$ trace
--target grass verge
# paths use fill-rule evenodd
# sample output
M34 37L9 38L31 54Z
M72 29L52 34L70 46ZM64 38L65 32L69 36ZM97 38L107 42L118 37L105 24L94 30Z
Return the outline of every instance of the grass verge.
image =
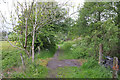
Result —
M2 70L3 77L7 77L14 78L18 77L21 78L45 78L47 76L48 72L48 70L46 66L48 61L50 60L50 56L51 57L54 55L55 51L52 51L42 50L40 54L36 53L35 56L35 61L36 62L32 63L32 59L27 57L27 56L24 52L24 51L19 50L13 47L6 41L1 41L2 45ZM22 67L22 62L20 57L20 53L24 54L23 55L23 56L25 63L25 67L26 67L24 71Z
M56 77L65 78L112 78L112 73L110 69L108 67L108 69L103 66L100 66L98 63L98 61L94 55L93 57L94 53L92 45L91 47L86 47L87 44L83 41L85 40L77 40L75 41L70 41L66 42L61 45L61 50L65 51L61 54L60 53L59 59L63 60L64 59L84 59L88 62L82 63L84 64L80 67L70 67L58 68L58 76Z
M97 62L92 59L89 59L89 61L84 63L82 66L78 67L68 67L58 68L57 73L57 77L62 78L111 78L112 76L112 74L110 70L105 68L105 67L102 66L102 67L97 64Z

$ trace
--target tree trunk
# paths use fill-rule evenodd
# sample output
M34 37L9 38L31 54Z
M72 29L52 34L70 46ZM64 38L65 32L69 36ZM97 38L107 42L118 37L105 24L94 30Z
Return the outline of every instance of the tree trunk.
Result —
M22 66L24 70L25 68L25 66L23 58L21 52L20 54L22 62Z
M101 43L99 46L99 62L98 62L101 66L103 59L102 60L103 55L102 53L103 51L103 45Z
M38 52L40 55L40 46L38 46Z
M34 62L34 46L35 34L35 24L33 27L33 34L32 39L33 37L32 44L32 62Z
M27 45L27 32L28 28L27 27L27 19L29 18L25 18L26 20L26 27L25 38L25 44L24 48L26 49Z
M98 12L98 21L101 21L101 12Z
M28 18L25 18L26 23L26 27L25 36L25 44L24 48L26 53L28 56L29 57L30 57L30 53L28 52L26 48L27 48L27 35L28 31L27 33L28 28L27 23Z
M33 34L32 39L33 37L32 42L32 62L34 62L34 55L35 53L34 48L35 36L35 29L37 25L36 26L37 22L37 0L36 2L36 10L35 21L35 25L33 25Z
M30 54L27 50L26 48L25 51L28 56L29 58L30 56Z
M118 78L118 74L117 74L119 69L118 66L118 58L116 57L114 57L113 64L113 73L112 78Z

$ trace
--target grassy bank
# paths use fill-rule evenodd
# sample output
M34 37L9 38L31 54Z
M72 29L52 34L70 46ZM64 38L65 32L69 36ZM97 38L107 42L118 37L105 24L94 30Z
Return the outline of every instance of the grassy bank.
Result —
M96 54L91 52L93 52L93 51L92 47L93 49L92 45L90 49L89 45L88 47L86 47L86 43L84 43L84 40L75 40L77 41L72 41L64 42L61 46L61 48L63 51L62 55L61 53L59 57L60 60L69 59L84 59L88 62L83 63L83 65L79 67L69 67L59 68L57 72L58 72L58 76L56 77L67 78L112 78L112 73L110 69L108 68L103 67L105 66L100 66L98 63L98 59L97 59L98 57L93 56Z
M97 62L92 59L90 60L82 65L83 66L77 67L66 67L60 68L57 70L58 74L57 78L58 77L63 78L112 78L112 74L110 70L105 68L106 67L100 66L98 65Z
M59 59L62 59L60 60L65 59L76 59L87 58L91 56L92 55L94 55L92 48L92 45L91 48L87 47L86 48L86 44L84 40L76 40L74 41L69 41L65 42L61 45L61 49L64 53L65 54L60 54ZM63 55L64 55L64 56L63 57Z
M13 47L6 41L1 41L2 45L2 69L3 77L22 77L26 78L28 77L35 78L39 77L37 78L45 78L47 76L48 72L48 70L46 66L47 63L53 55L54 55L55 51L42 50L40 54L36 53L35 56L35 63L32 63L32 59L27 57L27 55L23 52L25 51L17 50L19 49ZM24 54L23 55L23 56L25 63L25 69L23 72L22 66L22 62L20 57L20 53Z

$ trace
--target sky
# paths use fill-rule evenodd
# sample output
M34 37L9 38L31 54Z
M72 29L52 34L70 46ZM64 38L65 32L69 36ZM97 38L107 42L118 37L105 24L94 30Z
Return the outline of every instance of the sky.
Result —
M2 17L1 13L4 15L2 16L6 16L5 17L8 23L9 21L10 23L10 17L11 11L12 11L14 15L14 4L12 3L16 3L14 2L19 1L21 3L26 1L29 2L34 0L0 0L0 13L1 11L0 16L0 30L6 29L4 30L11 31L12 30L12 26L8 24L5 23L3 26L2 21ZM101 1L104 2L108 2L115 1L113 2L118 1L120 1L120 0L55 0L54 1L58 1L56 2L63 4L61 3L69 2L70 5L72 3L73 6L74 4L74 8L75 9L71 8L70 7L69 14L73 14L72 13L77 11L77 7L79 4L81 8L82 7L85 1L86 2L94 2L99 1L97 2ZM73 19L77 19L77 17L78 13L75 14L71 16ZM43 1L44 2L49 1L53 1L53 0L36 0L39 1Z
M21 2L25 2L25 0L0 0L0 13L1 11L0 16L0 30L4 29L8 31L10 31L12 28L12 26L8 24L5 23L3 26L2 21L2 17L1 12L3 15L3 17L4 15L6 19L8 23L9 21L10 23L10 15L12 10L14 14L14 4L12 3L16 3L14 2L19 1L21 4ZM69 13L69 14L73 14L72 13L77 11L77 7L78 5L82 6L84 4L84 0L54 0L57 1L59 3L63 3L68 2L68 4L70 4L74 5L74 9L72 8L70 8ZM77 13L71 16L73 19L77 18ZM44 2L49 1L53 1L51 0L36 0L39 1L46 1ZM26 0L28 2L33 0ZM7 27L8 28L5 27L6 25Z

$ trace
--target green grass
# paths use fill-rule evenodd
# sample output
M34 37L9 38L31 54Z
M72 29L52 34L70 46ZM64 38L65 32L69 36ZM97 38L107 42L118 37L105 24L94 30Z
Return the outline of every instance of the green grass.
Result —
M120 70L118 73L118 79L120 80Z
M58 76L56 77L65 78L111 78L112 76L111 70L109 69L107 69L103 66L98 65L98 58L97 60L95 56L94 58L94 53L93 46L89 47L90 46L86 47L86 45L87 45L84 40L78 40L74 41L70 41L66 42L61 45L61 50L63 50L63 52L64 53L60 54L59 59L63 60L64 59L84 59L88 62L86 62L80 67L69 67L59 68L57 72L58 72Z
M90 48L85 47L84 45L85 45L83 41L79 40L75 40L77 41L71 41L65 42L61 45L61 49L63 52L63 54L60 54L59 58L60 60L65 59L75 59L86 58L90 56L91 54L92 49ZM89 52L89 53L88 54L88 52Z
M38 58L44 59L48 58L53 57L53 54L54 56L56 49L55 51L43 50L42 50L39 55L39 53L35 56Z
M45 78L48 74L48 69L45 67L40 65L34 64L28 64L30 65L25 68L27 68L24 72L20 73L22 72L14 72L8 76L14 77L27 78Z
M104 67L99 66L96 61L93 61L92 59L82 65L81 67L68 67L58 68L57 73L58 76L56 77L63 78L111 78L112 76L112 74L109 69L107 69Z
M85 44L80 41L69 41L59 45L61 46L62 54L60 54L59 59L83 59L83 58L87 60L81 67L68 67L58 68L57 73L58 76L56 77L63 78L111 78L112 76L112 72L111 74L110 69L107 69L102 66L100 66L98 65L98 61L93 58L90 58L88 52L90 52L93 50L89 48L87 50L84 46ZM27 77L34 78L44 78L48 75L48 71L47 67L43 66L39 64L37 64L41 62L40 59L45 60L54 56L55 51L42 50L40 54L36 53L35 58L35 63L30 62L32 61L31 58L28 58L23 51L21 51L13 47L6 41L1 41L2 43L2 67L3 71L9 69L13 67L16 68L21 67L22 63L21 65L20 53L21 53L25 56L24 57L26 68L26 69L24 72L23 70L21 71L18 70L17 72L13 70L11 72L13 73L8 75L5 71L4 76L7 77L12 77L29 78ZM119 77L120 79L120 74ZM45 65L44 63L43 65Z
M18 50L10 45L7 41L1 41L2 43L2 50L1 48L2 52L2 69L5 70L8 68L11 68L13 66L19 66L21 63L20 57L20 53L22 53L22 51Z
M48 72L48 71L47 67L41 65L36 63L32 63L32 61L31 56L29 59L27 56L24 51L18 50L18 49L13 47L6 41L1 41L2 45L2 49L1 47L2 53L2 68L4 76L5 77L18 77L22 78L22 77L26 78L30 77L31 78L45 78L47 76ZM48 58L53 57L53 56L55 52L56 51L52 51L42 50L40 54L40 56L37 52L35 55L35 62L36 62L40 59L44 59ZM23 66L22 65L22 62L20 57L20 53L24 54L23 55L24 60L25 62L26 68L23 72L23 69L21 68L22 69L18 69ZM7 69L8 71L10 68L11 70L10 69L11 74L8 75L7 73ZM16 69L17 69L17 71L13 70Z

